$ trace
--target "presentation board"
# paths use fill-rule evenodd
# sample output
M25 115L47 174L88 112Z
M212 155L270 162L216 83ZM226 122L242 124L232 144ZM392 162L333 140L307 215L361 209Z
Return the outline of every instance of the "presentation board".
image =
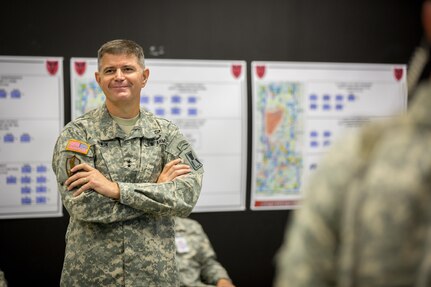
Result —
M283 209L290 209L298 206L301 198L301 187L318 167L319 161L336 140L347 133L353 132L368 122L390 118L405 111L407 104L406 65L375 64L323 63L279 62L255 62L251 64L252 75L253 113L252 186L250 208L254 210Z
M146 59L146 65L151 72L146 86L141 93L141 105L156 115L173 121L190 141L204 167L205 171L201 195L193 212L229 211L245 210L246 166L247 147L246 143L247 117L246 63L241 61L192 60ZM90 110L103 104L105 98L95 79L94 74L97 69L97 58L71 58L71 85L72 117L75 118Z
M0 218L17 218L50 217L62 216L62 206L60 196L57 190L56 178L51 167L51 163L54 145L63 125L63 58L59 57L22 57L0 56Z

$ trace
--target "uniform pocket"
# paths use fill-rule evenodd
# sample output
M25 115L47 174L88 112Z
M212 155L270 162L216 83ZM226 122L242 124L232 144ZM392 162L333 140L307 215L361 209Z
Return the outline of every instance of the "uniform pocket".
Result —
M164 162L163 158L164 158L162 146L154 140L150 140L142 139L141 150L141 160L139 169L138 182L147 182L152 183L156 182L163 168Z

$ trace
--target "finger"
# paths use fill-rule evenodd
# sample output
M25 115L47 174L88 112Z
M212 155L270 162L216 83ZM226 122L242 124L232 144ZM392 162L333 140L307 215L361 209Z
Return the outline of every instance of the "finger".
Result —
M171 168L168 173L169 175L173 173L174 173L179 170L183 170L185 169L190 170L190 167L188 165L182 164L178 164L176 165L171 167Z
M186 172L190 172L191 170L189 166L187 165L183 165L179 166L175 166L174 170L173 168L173 173Z
M79 195L83 192L87 190L91 189L90 183L88 179L84 179L86 183L86 184L83 185L77 190L73 193L73 197L74 195L75 197Z
M178 164L174 166L173 165L173 169L186 169L184 168L190 169L190 166L186 164Z
M72 172L76 172L81 170L88 171L92 170L93 168L89 165L86 163L83 163L79 164L73 167L70 171Z
M81 171L77 172L73 175L68 178L65 182L64 184L67 186L73 182L78 180L78 179L90 176L91 174L95 169L94 170L91 166L87 165L87 168L91 169L91 170L87 172L85 171Z
M76 197L80 195L83 191L84 190L79 189L73 193L73 197Z
M186 168L176 170L170 174L169 178L171 179L169 180L172 180L180 176L185 175L191 172L191 169L188 167Z
M75 180L71 177L69 177L64 183L65 186L69 186L70 183L74 181Z
M175 159L169 162L165 165L164 170L168 170L174 166L180 163L183 160L180 158L176 159Z
M85 191L84 187L79 188L77 191L76 190L73 194L74 197L78 196L83 192Z
M71 190L78 186L82 186L89 182L89 179L85 177L83 177L78 179L77 179L70 184L67 189L70 190Z
M79 174L75 174L68 178L64 183L67 187L68 186L74 182L82 177L83 177L83 175L78 173Z
M75 171L80 171L80 169L74 170L74 168L70 170L72 171L70 172L75 173L67 179L67 180L63 183L67 186L73 182L79 179L80 178L84 177L88 174L84 174L81 172L77 172Z

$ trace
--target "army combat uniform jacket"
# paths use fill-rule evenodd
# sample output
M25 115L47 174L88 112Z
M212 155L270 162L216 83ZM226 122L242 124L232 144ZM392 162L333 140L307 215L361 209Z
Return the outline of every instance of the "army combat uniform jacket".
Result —
M277 273L274 286L304 287L339 286L371 287L396 286L431 286L431 106L431 85L419 87L417 96L407 114L387 122L375 122L355 134L342 139L332 148L304 189L305 199L302 206L296 211L287 229L286 240L277 255Z
M52 166L57 178L62 201L70 216L70 220L66 236L66 249L61 281L61 286L175 286L179 284L175 265L174 216L186 216L192 211L200 193L203 168L189 144L175 125L142 109L137 123L128 135L114 122L105 106L91 111L65 126L58 139L55 147ZM86 191L75 198L63 183L69 176L70 167L79 163L87 163L96 168L108 179L118 183L120 190L120 199L115 201L92 190ZM171 182L159 184L155 183L165 164L179 157L192 168L192 172Z
M177 255L176 256L181 284L181 286L193 287L216 286L218 280L223 278L230 279L224 267L217 261L215 252L207 236L202 227L197 221L187 218L181 218L177 217L175 229L176 233Z

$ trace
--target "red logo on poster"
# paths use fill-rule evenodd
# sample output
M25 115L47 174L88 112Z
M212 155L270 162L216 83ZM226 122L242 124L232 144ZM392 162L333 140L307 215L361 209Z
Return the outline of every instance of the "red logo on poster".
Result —
M83 61L81 62L76 61L74 64L74 66L76 73L80 76L81 76L85 73L86 67L86 62Z
M46 64L46 68L49 74L51 75L55 75L57 73L59 64L58 61L47 61Z
M265 73L265 66L256 66L256 71L257 75L259 78L263 78L263 77Z
M403 75L403 69L401 68L395 68L394 71L394 75L396 80L398 81L402 79Z
M240 65L232 65L232 72L235 78L239 78L240 74L241 76L242 66Z

